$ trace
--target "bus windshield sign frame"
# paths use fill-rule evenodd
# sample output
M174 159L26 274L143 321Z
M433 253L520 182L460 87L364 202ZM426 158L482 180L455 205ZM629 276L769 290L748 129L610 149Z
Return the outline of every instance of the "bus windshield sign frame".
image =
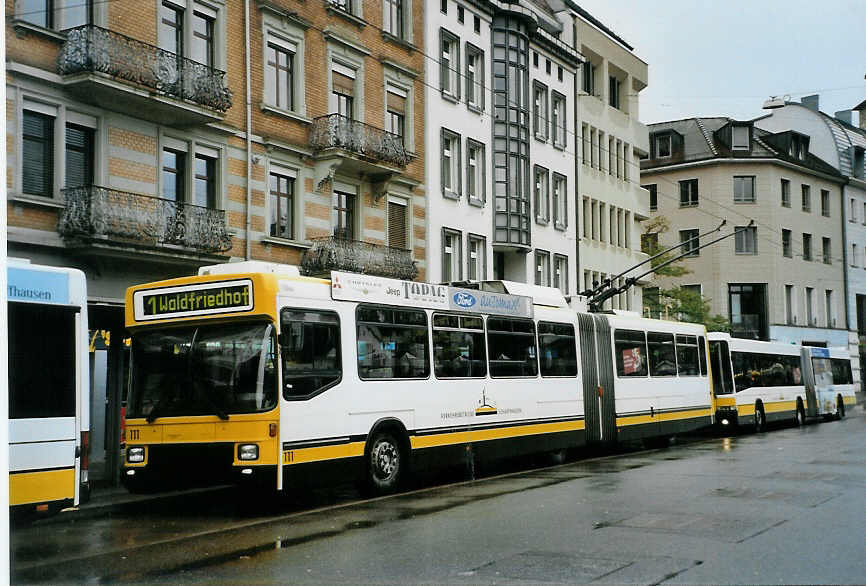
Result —
M514 295L426 283L336 271L331 272L331 296L334 301L349 301L407 306L438 310L531 318L535 317L532 298L524 296Z
M254 307L253 281L249 279L227 280L135 291L133 295L134 317L136 321L146 321L251 311Z

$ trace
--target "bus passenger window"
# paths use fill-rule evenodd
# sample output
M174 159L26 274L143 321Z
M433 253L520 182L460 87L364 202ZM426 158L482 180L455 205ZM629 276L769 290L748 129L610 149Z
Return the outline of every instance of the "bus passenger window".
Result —
M833 377L833 384L837 385L846 384L853 384L853 382L850 359L831 359L831 365Z
M535 338L535 324L530 320L506 318L497 318L491 317L487 319L488 339L488 353L490 365L490 376L495 377L537 377L538 369Z
M677 370L679 376L697 376L699 372L699 364L697 340L695 336L678 334L676 336Z
M561 376L574 377L577 373L576 346L574 326L570 324L539 322L538 327L538 335L540 350L540 369L543 377L552 377Z
M715 396L718 396L733 393L733 383L730 370L730 357L727 343L719 341L710 341L710 361L712 372L713 391Z
M341 365L339 320L336 313L329 312L287 309L281 311L281 330L280 340L283 365L283 397L288 400L303 398L322 391L336 384L342 377Z
M707 366L706 345L704 336L698 336L698 349L700 365L700 372L701 376L706 376L708 371L707 370Z
M644 377L648 375L647 362L647 346L644 331L624 330L617 329L614 334L614 342L618 377Z
M433 316L433 340L434 372L437 378L467 378L484 377L486 373L486 352L484 340L483 321L480 317L466 317L438 314Z
M385 307L365 306L357 306L357 340L359 376L363 379L392 379L427 378L430 374L428 330L426 313L422 310L397 309Z
M649 367L651 376L676 376L677 371L675 347L674 344L674 335L669 333L664 333L648 332L647 337L649 356Z

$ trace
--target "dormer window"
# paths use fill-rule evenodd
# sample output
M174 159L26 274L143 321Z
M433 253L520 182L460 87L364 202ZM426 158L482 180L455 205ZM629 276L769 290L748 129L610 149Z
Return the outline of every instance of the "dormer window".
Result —
M795 133L791 133L791 140L789 150L789 156L801 160L805 160L809 145L809 137Z
M655 136L655 142L656 158L665 158L671 156L671 135L663 135L661 136Z
M750 128L746 125L734 125L732 128L732 150L749 150L750 144Z

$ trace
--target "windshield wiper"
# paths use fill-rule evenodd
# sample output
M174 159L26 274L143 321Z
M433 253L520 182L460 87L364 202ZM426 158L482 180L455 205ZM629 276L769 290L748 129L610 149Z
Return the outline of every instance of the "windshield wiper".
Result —
M220 419L225 421L229 420L229 415L207 394L200 383L198 384L194 384L194 386L197 390L198 394L208 403L215 413Z

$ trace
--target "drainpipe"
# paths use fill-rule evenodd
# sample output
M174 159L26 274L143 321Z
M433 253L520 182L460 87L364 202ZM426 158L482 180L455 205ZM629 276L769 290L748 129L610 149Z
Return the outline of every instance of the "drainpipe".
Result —
M841 186L842 198L842 207L843 213L841 214L843 242L843 290L845 313L845 329L850 332L849 305L849 287L848 280L849 266L847 258L847 226L846 211L850 212L846 205L847 199L846 186L849 180Z
M252 179L251 124L251 99L250 76L250 25L249 21L250 5L250 0L245 0L244 7L245 41L245 97L246 119L246 207L245 234L245 260L251 260L251 183Z

